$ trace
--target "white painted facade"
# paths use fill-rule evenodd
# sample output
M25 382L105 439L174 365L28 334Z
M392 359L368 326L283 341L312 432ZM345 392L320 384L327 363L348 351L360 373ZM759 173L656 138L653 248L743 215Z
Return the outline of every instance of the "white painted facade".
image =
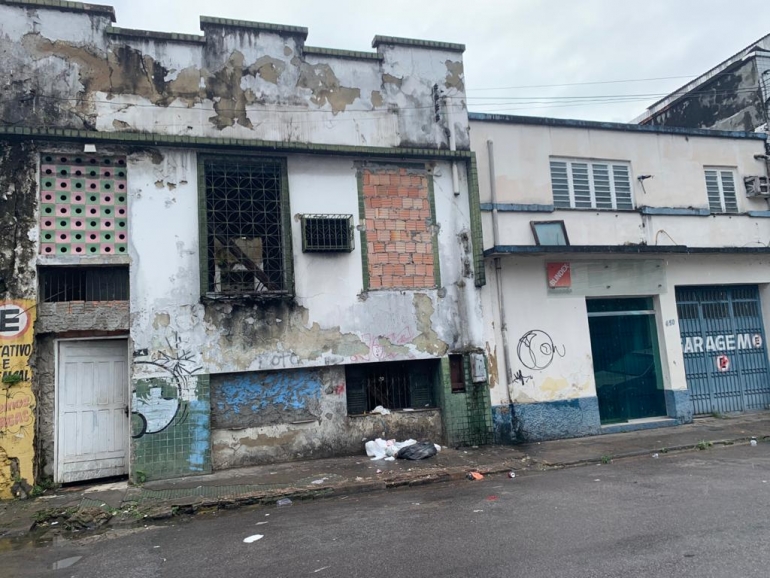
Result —
M664 389L686 392L688 387L677 311L676 288L686 286L758 285L765 326L770 320L770 224L767 199L747 198L742 178L755 175L767 176L763 139L725 135L708 136L705 131L645 130L638 127L574 121L471 115L471 140L478 159L488 281L484 303L488 349L495 352L496 380L491 394L496 423L505 419L509 407L520 435L534 439L600 433L599 423L575 423L561 431L540 422L528 430L525 411L541 405L571 411L564 403L595 403L597 389L586 299L594 297L652 297ZM620 161L630 164L633 210L555 209L550 166L551 159ZM734 214L710 214L703 167L726 167L735 171L738 212ZM554 343L546 368L528 369L521 342L533 329L547 333ZM529 223L535 221L564 221L571 248L538 248ZM547 263L570 264L574 288L559 291L548 287ZM501 295L508 333L501 332L500 302ZM490 173L488 140L493 143L494 177ZM668 406L668 416L686 420L681 411ZM493 219L498 218L498 240L494 239ZM494 178L496 202L494 206L490 178ZM587 271L592 271L584 284L578 278ZM499 274L502 296L496 289Z

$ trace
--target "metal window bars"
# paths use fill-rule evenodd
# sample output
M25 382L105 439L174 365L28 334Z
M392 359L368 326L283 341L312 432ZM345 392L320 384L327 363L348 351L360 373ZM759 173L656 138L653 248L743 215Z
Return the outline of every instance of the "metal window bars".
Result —
M303 252L352 252L354 248L354 239L352 223L352 215L307 214L301 216Z
M233 157L205 159L204 164L204 179L206 207L208 277L208 290L218 294L229 295L286 293L288 284L285 254L287 248L284 213L289 207L284 207L283 168L281 160Z
M129 273L128 266L78 267L49 266L39 268L40 296L42 302L99 301L127 301L129 297Z

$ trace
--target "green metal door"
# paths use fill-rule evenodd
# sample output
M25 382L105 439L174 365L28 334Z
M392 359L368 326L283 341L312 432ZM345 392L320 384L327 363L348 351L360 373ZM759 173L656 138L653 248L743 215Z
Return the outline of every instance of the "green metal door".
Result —
M618 298L614 299L587 299L587 306L594 371L601 423L605 424L665 415L665 403L654 311L651 298Z

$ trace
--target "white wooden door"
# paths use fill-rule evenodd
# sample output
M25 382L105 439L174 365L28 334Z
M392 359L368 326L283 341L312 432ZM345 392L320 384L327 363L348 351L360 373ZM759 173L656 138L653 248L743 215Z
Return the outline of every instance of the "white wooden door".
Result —
M120 340L105 340L64 341L59 344L57 440L57 482L64 483L127 474L129 434L127 341Z

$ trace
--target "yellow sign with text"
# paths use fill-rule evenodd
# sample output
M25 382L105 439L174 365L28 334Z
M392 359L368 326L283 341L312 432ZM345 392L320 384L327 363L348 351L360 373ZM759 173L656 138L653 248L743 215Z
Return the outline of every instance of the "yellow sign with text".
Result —
M33 332L36 304L34 300L0 300L0 499L12 498L28 491L34 483L34 418L35 400L32 388L30 362L33 346Z

